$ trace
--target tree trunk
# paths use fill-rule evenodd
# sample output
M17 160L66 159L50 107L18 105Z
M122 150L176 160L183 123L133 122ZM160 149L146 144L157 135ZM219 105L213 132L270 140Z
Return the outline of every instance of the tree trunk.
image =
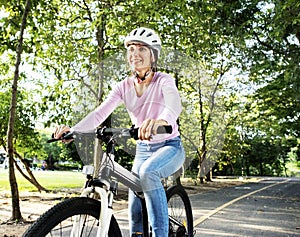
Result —
M15 150L14 153L21 161L24 165L27 172L29 176L29 177L27 176L14 160L15 165L18 170L26 180L27 180L37 188L39 192L44 191L49 191L38 183L38 182L31 171L29 165L28 167L28 163L24 161L24 158L19 155Z
M25 179L27 180L37 188L39 192L44 191L48 192L50 190L48 190L39 184L39 182L37 181L29 167L27 162L25 162L25 160L18 152L14 150L14 156L15 156L23 163L28 174L28 175L25 174L21 168L20 168L14 158L13 160L13 164L14 162L15 166ZM7 148L5 145L2 145L5 151L8 153ZM28 176L29 174L29 178Z
M212 179L212 169L210 166L210 170L206 175L206 181L209 182L213 182Z
M203 161L207 158L205 158L206 156L206 152L202 152L202 154L203 155L199 156L199 166L198 164L199 169L198 172L197 177L200 181L201 184L204 183L205 179L205 172L206 174L205 168L206 168L204 164L203 165Z
M201 81L199 79L198 83L199 97L199 103L200 121L200 149L199 164L198 166L199 168L197 177L200 181L200 183L204 183L205 172L205 168L203 165L204 160L205 162L206 156L206 131L207 127L205 124L204 112L203 103L203 97L201 85Z
M9 180L11 189L12 201L12 213L11 220L21 220L23 219L21 214L19 202L19 196L18 187L15 175L14 168L14 163L13 152L10 152L10 149L8 153L9 159Z
M16 51L16 60L14 76L12 88L11 102L7 134L7 144L9 160L9 179L11 188L12 200L12 215L11 220L21 220L22 216L20 211L19 198L18 186L16 180L14 169L14 150L13 143L14 127L16 114L18 85L19 73L19 68L21 60L21 56L23 48L23 36L26 25L27 16L28 16L30 8L30 0L27 0L22 18L20 33L20 37Z

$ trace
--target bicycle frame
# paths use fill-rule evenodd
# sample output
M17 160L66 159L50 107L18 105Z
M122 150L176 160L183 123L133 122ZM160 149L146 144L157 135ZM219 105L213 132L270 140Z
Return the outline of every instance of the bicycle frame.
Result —
M93 161L93 166L84 166L83 172L87 177L85 184L80 197L76 197L65 200L57 204L40 216L38 220L27 229L23 236L29 237L44 236L69 236L73 237L86 236L104 237L111 236L122 236L120 228L113 214L112 208L114 197L117 193L118 187L118 182L122 182L126 186L135 192L136 196L141 199L142 211L143 237L147 237L151 236L151 229L149 225L146 205L141 186L141 182L137 174L132 173L114 161L115 144L117 146L117 138L131 138L138 139L138 128L131 127L130 129L103 128L97 129L96 133L89 133L87 138L81 137L81 133L70 133L63 135L60 139L53 138L47 141L52 142L63 140L69 140L74 139L78 134L78 148L83 148L82 159L85 164L91 164ZM191 204L187 194L180 182L178 171L176 173L176 184L171 186L166 189L166 195L168 204L169 216L169 236L188 237L194 236L193 225L193 220ZM106 144L106 153L102 153L101 145L98 139L93 152L88 149L93 147L88 138L96 139L95 136ZM167 131L163 126L162 133L171 133L171 130ZM167 182L167 179L162 180ZM83 146L79 143L82 142ZM89 155L94 154L92 157Z
M106 237L108 233L110 223L113 212L112 206L113 204L114 192L117 188L118 182L122 183L133 191L138 193L142 192L142 188L140 184L140 180L136 175L124 168L116 162L114 160L114 155L110 153L104 153L102 157L99 174L95 174L99 179L100 183L106 186L107 188L95 186L87 187L84 188L81 194L81 197L89 197L93 194L96 194L100 196L101 204L101 210L99 220L99 225L96 237ZM74 233L79 233L75 231L81 227L81 216L78 220L74 220L71 237L78 237ZM83 173L87 175L93 175L95 170L93 166L84 166Z
M92 195L96 195L100 196L101 204L98 229L96 237L106 237L108 234L110 223L113 212L112 208L114 196L116 193L118 186L118 182L120 182L137 194L143 193L142 192L139 176L129 171L114 161L115 141L114 142L115 137L112 133L116 132L116 134L130 134L130 137L137 139L137 129L132 127L131 129L120 130L118 129L110 129L106 136L111 133L110 141L106 141L106 151L102 156L99 163L99 154L97 144L94 148L95 150L94 161L94 166L85 166L83 169L83 173L90 177L95 177L96 183L92 182L92 185L88 185L89 180L81 193L81 197L92 197ZM148 219L146 209L145 201L141 198L142 204L144 237L149 237ZM77 237L76 230L80 230L82 224L81 218L85 218L80 216L79 220L74 220L71 237ZM172 133L172 127L168 126L162 126L159 133ZM106 137L103 134L106 128L97 130L97 137L101 140Z

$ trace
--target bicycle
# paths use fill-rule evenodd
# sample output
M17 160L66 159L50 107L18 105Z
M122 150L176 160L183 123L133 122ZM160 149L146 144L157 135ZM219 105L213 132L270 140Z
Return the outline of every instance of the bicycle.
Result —
M138 128L132 127L128 129L116 128L98 128L93 135L102 141L106 148L103 154L99 171L98 173L93 166L84 166L82 172L86 175L87 179L80 197L74 197L63 201L57 204L40 216L24 233L23 237L65 236L76 237L85 237L90 236L97 237L121 237L122 234L116 219L113 214L113 201L118 189L118 181L135 192L142 202L143 224L143 232L135 236L151 237L151 228L148 223L146 206L138 176L123 167L114 161L114 155L117 137L138 139ZM169 220L169 237L190 237L194 236L193 227L193 219L190 201L186 192L180 182L180 178L176 178L176 183L166 189L166 193L168 202ZM158 128L158 133L172 133L172 126L162 126ZM75 133L68 133L61 139L72 139L79 135ZM57 139L52 139L47 142L57 141Z

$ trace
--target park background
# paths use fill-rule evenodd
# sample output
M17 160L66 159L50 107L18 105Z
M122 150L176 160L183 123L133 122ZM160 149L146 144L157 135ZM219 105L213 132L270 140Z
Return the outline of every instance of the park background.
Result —
M56 124L73 124L102 102L113 85L131 73L123 59L125 55L123 40L132 29L142 26L155 29L161 37L164 51L158 68L174 76L183 99L184 110L179 120L183 139L186 147L188 164L184 175L201 182L209 181L212 176L299 176L300 156L299 123L300 109L300 56L300 4L297 0L279 1L245 1L192 1L158 1L154 0L134 1L109 0L105 1L40 1L28 0L24 1L1 1L0 15L1 39L0 92L1 96L0 113L2 120L0 126L0 145L5 152L9 150L11 164L23 164L15 166L37 190L46 190L34 176L34 170L42 168L43 161L47 162L48 170L77 170L83 167L74 144L46 144ZM107 126L131 127L123 108L119 108L106 122ZM131 144L125 147L119 148L120 164L130 167L133 158ZM13 165L8 169L13 198L18 199ZM14 208L13 217L19 217Z

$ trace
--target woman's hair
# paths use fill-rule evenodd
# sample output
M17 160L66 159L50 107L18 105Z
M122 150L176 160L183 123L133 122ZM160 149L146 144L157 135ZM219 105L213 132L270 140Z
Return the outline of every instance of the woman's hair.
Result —
M153 72L157 72L157 68L158 56L158 52L157 51L150 48L150 50L151 50L153 54L152 54L154 58L154 62L151 63L151 68Z

